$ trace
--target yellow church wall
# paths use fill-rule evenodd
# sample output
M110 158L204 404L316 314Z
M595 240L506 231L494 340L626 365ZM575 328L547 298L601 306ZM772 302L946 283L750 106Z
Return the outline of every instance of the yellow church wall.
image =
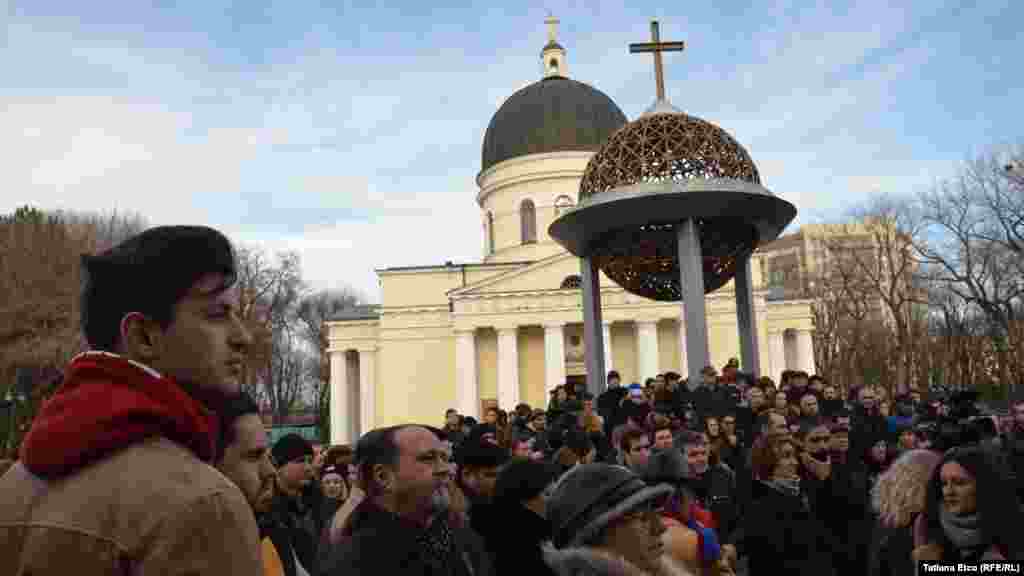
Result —
M385 426L408 422L416 422L437 425L443 420L444 411L454 405L455 395L454 353L455 354L454 338L441 336L402 340L382 340L377 352L375 398L375 426Z
M412 270L400 270L382 271L378 273L381 283L381 293L382 303L391 308L415 306L448 304L448 292L466 285L475 283L517 267L517 265L501 266L462 266L455 265L451 267L443 267Z
M659 362L658 369L659 373L663 373L667 371L674 371L679 372L680 355L676 330L675 323L667 321L662 321L657 324L658 344L658 354Z
M545 390L545 363L544 333L543 328L537 326L520 327L517 334L519 373L520 401L528 404L532 407L546 407L547 401Z
M497 333L492 329L482 329L476 331L477 359L477 370L479 393L481 399L497 399Z
M638 372L637 361L635 332L632 325L621 323L611 325L612 350L613 362L611 367L619 372L622 382L626 384L636 381Z

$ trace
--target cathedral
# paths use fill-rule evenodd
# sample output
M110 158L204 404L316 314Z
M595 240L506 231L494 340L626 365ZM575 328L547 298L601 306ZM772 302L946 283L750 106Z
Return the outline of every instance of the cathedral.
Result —
M585 377L579 259L565 251L546 232L558 215L574 207L581 178L591 156L611 134L627 123L626 115L606 93L570 77L566 49L556 41L556 19L548 18L548 41L541 51L542 79L510 95L491 119L483 139L477 196L484 242L481 261L380 269L381 304L350 310L328 322L331 444L350 443L374 427L410 422L439 425L448 407L477 418L491 404L510 409L522 402L534 407L546 407L550 389L567 382L582 382ZM706 296L709 358L687 359L679 303L653 301L628 293L602 275L601 292L605 368L619 372L624 383L637 382L669 370L685 374L691 361L720 367L741 351L732 283ZM776 378L785 368L814 372L811 305L805 297L782 297L779 292L807 264L807 254L793 249L804 237L798 233L762 247L751 257L759 362L765 374ZM772 266L773 256L790 264L788 269Z

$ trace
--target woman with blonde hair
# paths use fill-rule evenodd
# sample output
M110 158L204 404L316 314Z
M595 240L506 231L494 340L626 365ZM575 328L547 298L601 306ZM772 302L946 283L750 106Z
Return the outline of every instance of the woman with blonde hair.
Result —
M926 450L911 450L902 454L877 480L871 491L872 508L877 515L877 522L872 537L869 561L869 576L905 575L914 573L914 564L911 558L914 545L913 538L913 528L916 517L924 511L928 481L941 456L934 452Z

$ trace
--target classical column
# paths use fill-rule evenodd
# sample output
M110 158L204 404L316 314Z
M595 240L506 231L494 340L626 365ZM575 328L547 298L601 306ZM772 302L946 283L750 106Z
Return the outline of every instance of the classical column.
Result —
M595 257L581 258L582 303L584 322L584 349L586 369L586 390L596 396L605 390L607 385L604 361L604 335L601 306L600 289L600 274Z
M658 373L659 368L658 351L657 328L657 322L648 320L636 321L637 347L639 379L642 382L649 378L655 377Z
M784 332L781 330L773 330L768 332L768 338L771 372L770 376L778 385L781 374L786 368L786 359L784 341Z
M679 372L682 378L686 379L689 372L686 345L686 330L685 315L681 313L677 324L678 332L677 334L678 338L678 346L680 353L680 363Z
M475 333L474 329L456 330L456 408L461 415L479 418L479 393L477 375Z
M544 325L545 359L545 390L549 392L564 384L566 379L565 367L564 324L560 323Z
M734 288L741 348L741 367L743 371L751 374L756 378L760 376L760 360L758 355L757 326L753 298L750 255L748 254L738 260L734 282Z
M691 219L686 219L677 228L680 283L683 294L683 314L685 314L687 354L690 382L702 382L701 369L710 361L709 352L705 295L703 273L703 260L697 223Z
M349 387L348 364L348 357L346 351L331 351L329 356L330 368L330 403L329 407L330 441L331 445L354 444L351 435L351 418L349 401L351 394Z
M604 367L605 375L613 369L614 361L613 356L611 334L611 322L605 322L603 325L603 339L604 361Z
M813 345L812 334L810 330L797 330L796 335L796 339L797 369L806 372L810 375L815 374L815 366Z
M376 357L376 349L368 348L359 351L359 435L364 434L374 428L375 412Z
M497 328L498 340L498 400L499 408L508 411L512 411L519 402L519 385L517 335L517 327Z

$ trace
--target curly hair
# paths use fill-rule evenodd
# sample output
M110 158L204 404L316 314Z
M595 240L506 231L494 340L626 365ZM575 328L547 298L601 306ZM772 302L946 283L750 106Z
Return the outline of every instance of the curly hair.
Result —
M916 514L924 511L928 484L932 472L941 458L940 454L927 450L911 450L902 454L877 480L871 491L871 500L873 508L879 515L879 520L883 525L891 527L904 527L909 525Z

